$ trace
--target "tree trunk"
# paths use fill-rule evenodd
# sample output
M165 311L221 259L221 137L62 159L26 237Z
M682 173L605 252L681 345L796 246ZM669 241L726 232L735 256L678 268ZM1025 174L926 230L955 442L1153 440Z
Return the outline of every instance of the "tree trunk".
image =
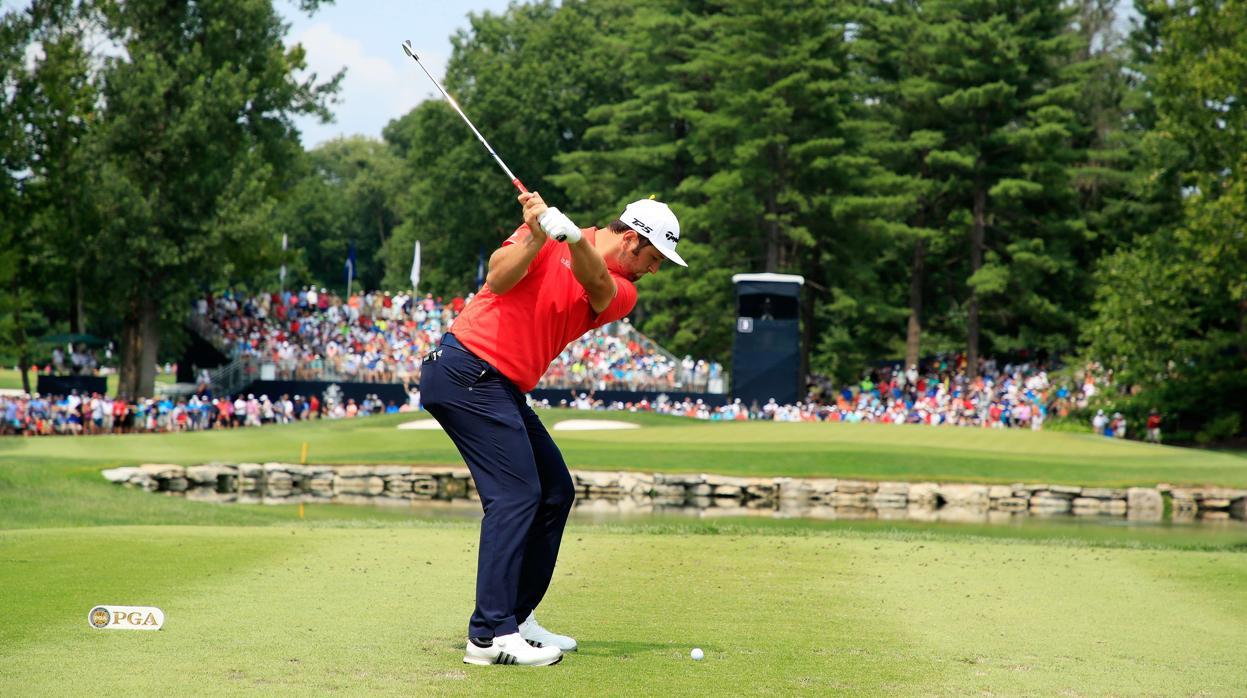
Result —
M138 384L139 395L146 397L154 396L154 385L159 335L158 308L154 297L150 295L145 297L140 303L141 352L139 357Z
M768 194L767 201L767 213L772 215L766 224L767 236L767 244L766 261L764 271L768 273L775 273L780 271L782 262L782 256L779 224L773 208L774 198Z
M925 241L922 237L915 242L909 290L909 300L910 314L908 320L906 347L905 369L917 365L920 355L920 348L922 328L922 292L925 279Z
M976 180L973 205L973 220L970 244L971 278L982 267L985 232L986 187L981 181ZM980 329L979 306L976 290L971 286L967 310L967 374L970 379L975 379L978 375Z
M70 333L86 333L83 284L81 280L81 269L76 267L73 271L73 277L71 285Z
M119 395L131 399L141 397L151 397L154 393L155 365L159 339L158 310L154 300L148 296L130 300L123 324L121 345Z
M137 373L139 349L139 339L137 301L133 298L128 301L122 324L119 352L119 376L117 396L126 399L134 399L137 395Z

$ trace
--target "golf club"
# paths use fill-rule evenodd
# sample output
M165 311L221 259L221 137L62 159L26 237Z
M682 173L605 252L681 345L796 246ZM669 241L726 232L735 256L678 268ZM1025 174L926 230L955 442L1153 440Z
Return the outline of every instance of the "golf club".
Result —
M501 159L453 98L423 64L411 46L410 39L402 43L403 51L417 63L449 103L465 122L515 186L522 193L529 193L526 188ZM581 238L580 229L555 207L549 206L539 219L541 227L558 242L578 242Z
M469 127L489 153L510 179L513 185L522 193L529 193L526 188L507 166L462 110L454 99L428 70L423 64L416 53L412 50L410 39L402 43L403 51L416 62L445 98Z

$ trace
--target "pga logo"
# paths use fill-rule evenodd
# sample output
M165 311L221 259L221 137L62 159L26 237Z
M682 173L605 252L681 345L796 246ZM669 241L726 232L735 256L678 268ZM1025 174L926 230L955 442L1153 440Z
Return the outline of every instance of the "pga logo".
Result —
M88 622L91 627L98 629L159 630L164 624L164 615L161 609L153 607L119 606L100 605L92 608L88 615Z

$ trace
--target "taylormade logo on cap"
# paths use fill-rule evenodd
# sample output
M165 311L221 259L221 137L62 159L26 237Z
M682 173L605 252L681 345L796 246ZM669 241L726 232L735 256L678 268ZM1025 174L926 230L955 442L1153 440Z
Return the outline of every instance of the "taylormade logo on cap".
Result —
M680 235L679 221L669 207L664 203L649 199L642 199L629 204L621 215L620 220L646 238L667 258L680 266L687 267L687 263L674 251Z

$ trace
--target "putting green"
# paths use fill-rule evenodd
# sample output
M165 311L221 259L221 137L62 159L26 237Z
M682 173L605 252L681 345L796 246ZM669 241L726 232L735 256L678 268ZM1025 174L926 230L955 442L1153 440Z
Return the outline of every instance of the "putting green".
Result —
M540 413L548 424L568 419L624 420L642 425L641 429L614 431L560 431L554 435L571 467L767 476L818 476L1003 483L1030 482L1104 486L1155 485L1160 482L1247 487L1247 459L1231 454L1112 440L1087 434L914 426L749 422L715 423L644 414L550 410ZM303 444L307 443L309 463L385 463L456 464L462 461L447 436L438 430L399 430L398 425L412 420L412 415L390 415L361 419L182 434L0 440L0 473L8 463L83 461L87 464L180 463L263 461L298 462Z
M1082 548L975 539L926 540L883 534L814 533L807 535L664 535L573 526L541 618L548 627L577 635L583 648L554 668L466 667L459 660L472 589L476 534L474 526L417 524L376 528L324 528L306 524L274 527L111 527L0 532L0 575L5 621L0 627L0 695L224 695L246 691L275 695L360 694L728 695L765 693L962 695L973 693L1016 695L1235 694L1247 681L1241 650L1247 641L1247 556L1238 553ZM166 628L156 633L93 630L86 623L87 610L99 603L157 605L167 613ZM688 659L694 645L707 651L702 663Z

